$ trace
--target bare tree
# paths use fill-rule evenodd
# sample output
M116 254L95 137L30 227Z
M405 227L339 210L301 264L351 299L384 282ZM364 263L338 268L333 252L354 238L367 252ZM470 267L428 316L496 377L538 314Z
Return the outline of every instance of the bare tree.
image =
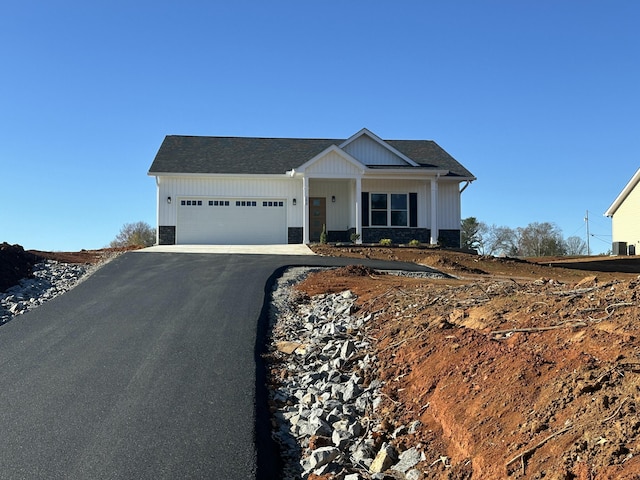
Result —
M586 242L581 238L577 236L569 236L566 241L566 254L574 256L577 255L584 255L587 253L587 249Z
M150 246L155 244L156 237L156 233L155 229L145 222L140 221L133 223L125 223L114 240L110 242L110 247L143 246Z
M505 226L498 226L494 224L489 227L486 227L482 237L482 254L489 255L495 256L500 255L515 255L518 238L516 230Z
M527 257L542 256L561 256L566 254L567 249L559 227L553 223L545 222L540 223L532 222L526 227L517 229L518 233L518 255Z
M540 256L551 256L582 255L586 253L586 243L579 237L573 236L565 240L560 229L556 224L549 222L534 222L524 227L512 228L504 226L493 225L489 226L473 217L469 217L462 220L461 229L461 243L463 247L474 249L481 255L500 256L498 255L531 257Z

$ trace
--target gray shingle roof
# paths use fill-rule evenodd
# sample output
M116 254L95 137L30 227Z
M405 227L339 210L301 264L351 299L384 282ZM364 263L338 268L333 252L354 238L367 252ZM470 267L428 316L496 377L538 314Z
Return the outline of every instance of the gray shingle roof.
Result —
M332 145L339 145L346 140L336 139L311 139L188 136L168 135L164 140L149 170L149 175L178 173L257 174L282 174L303 164ZM388 140L389 144L423 167L445 169L450 171L450 176L473 177L471 173L432 140Z

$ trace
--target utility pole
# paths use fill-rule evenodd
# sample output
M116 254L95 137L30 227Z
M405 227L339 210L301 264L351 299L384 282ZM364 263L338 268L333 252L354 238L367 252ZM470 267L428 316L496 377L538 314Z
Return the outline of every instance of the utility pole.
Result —
M589 239L590 235L589 230L589 213L587 209L586 214L585 219L584 219L586 223L586 238L587 252L587 256L590 256L590 248Z

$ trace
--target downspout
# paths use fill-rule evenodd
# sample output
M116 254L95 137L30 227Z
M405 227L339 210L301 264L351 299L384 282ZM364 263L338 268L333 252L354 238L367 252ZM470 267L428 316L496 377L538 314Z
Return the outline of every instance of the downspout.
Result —
M461 189L459 193L462 194L466 189L472 182L472 181L467 180L465 184L462 189Z

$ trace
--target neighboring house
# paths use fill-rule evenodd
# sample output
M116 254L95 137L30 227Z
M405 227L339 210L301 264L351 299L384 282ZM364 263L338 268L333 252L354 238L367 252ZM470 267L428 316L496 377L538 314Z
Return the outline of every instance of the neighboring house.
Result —
M157 188L158 244L277 244L318 242L325 225L328 242L349 242L353 234L359 235L358 242L372 243L386 237L397 243L405 243L415 239L425 243L439 243L456 247L460 246L461 193L475 177L432 140L383 140L365 128L346 140L311 139L179 136L170 135L165 138L147 174L156 177Z
M605 215L612 218L612 230L613 254L618 255L635 254L640 245L640 168L634 175L606 212Z

